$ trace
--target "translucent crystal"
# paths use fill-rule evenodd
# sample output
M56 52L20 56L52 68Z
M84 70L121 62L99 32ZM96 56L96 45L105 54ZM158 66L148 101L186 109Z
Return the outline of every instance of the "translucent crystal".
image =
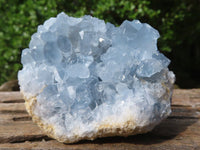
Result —
M120 135L125 136L149 131L156 125L170 114L170 101L172 93L172 88L175 78L174 73L168 70L169 60L157 50L157 39L159 36L159 32L146 23L142 23L138 20L129 21L125 20L118 28L110 23L106 23L102 20L89 16L78 18L69 17L65 13L61 13L55 18L51 18L42 25L38 26L37 32L33 34L28 48L24 49L22 53L22 59L23 69L18 73L18 77L21 91L26 99L26 107L29 113L33 116L33 120L50 136L55 138L60 141L69 143L84 139L93 139L97 137L116 135Z

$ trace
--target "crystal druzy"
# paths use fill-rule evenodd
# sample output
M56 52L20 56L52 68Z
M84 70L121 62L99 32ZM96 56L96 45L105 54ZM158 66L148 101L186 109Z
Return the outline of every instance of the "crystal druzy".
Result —
M38 27L37 32L32 35L29 47L23 50L21 61L23 65L23 69L18 74L20 89L24 96L26 108L33 119L45 133L61 142L71 143L84 139L94 139L98 137L115 136L124 136L148 132L170 114L170 101L172 94L172 88L175 77L173 72L169 71L168 66L171 61L158 51L157 47L158 31L146 23L142 23L138 20L129 21L125 20L119 27L115 27L112 23L106 23L102 20L89 16L84 16L80 18L76 18L70 17L64 13L60 13L56 18L51 18Z

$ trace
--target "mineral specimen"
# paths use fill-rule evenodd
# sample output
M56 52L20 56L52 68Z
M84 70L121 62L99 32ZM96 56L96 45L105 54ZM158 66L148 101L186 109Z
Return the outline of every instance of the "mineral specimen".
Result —
M76 18L70 17L64 13L60 13L56 18L51 18L38 27L37 32L32 35L29 47L23 50L22 55L22 60L23 68L18 74L20 89L24 96L26 108L33 119L47 135L56 139L61 142L71 143L84 139L88 139L92 140L98 137L115 136L115 135L124 136L148 132L170 114L170 101L172 94L172 88L175 78L174 74L167 68L170 62L166 57L157 50L157 40L159 36L159 32L149 25L136 20L130 21L125 20L118 28L110 23L106 23L102 20L89 16L85 16L81 18Z

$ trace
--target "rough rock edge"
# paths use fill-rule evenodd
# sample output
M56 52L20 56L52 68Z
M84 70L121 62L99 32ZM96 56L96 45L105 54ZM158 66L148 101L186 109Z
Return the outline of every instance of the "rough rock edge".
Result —
M122 136L126 137L130 135L134 135L139 134L146 133L152 130L158 124L169 116L171 112L171 108L170 110L161 120L155 123L149 124L145 126L138 126L132 117L128 116L126 121L119 123L111 123L108 118L108 120L101 123L96 127L96 131L93 132L92 136L89 134L85 136L80 137L77 133L73 138L67 138L67 137L63 135L64 136L57 135L55 131L54 125L43 122L41 118L37 116L33 112L37 103L37 99L35 95L35 97L30 97L28 98L24 95L28 94L21 90L21 92L25 100L25 106L27 111L32 118L33 122L37 124L44 133L50 137L55 139L59 141L59 142L68 143L73 143L77 142L81 140L93 140L97 138L105 137L118 136ZM170 91L173 91L173 86L172 86L175 80L176 79L169 78L169 76L167 73L168 79L168 83L163 82L162 84L166 91L166 92L165 96L172 98L172 92L170 95ZM43 87L41 91L45 88L46 87Z
M160 122L155 123L145 126L137 126L134 121L134 119L126 119L128 120L120 124L112 124L108 122L104 122L99 125L96 132L94 130L94 133L91 137L90 135L81 137L78 134L73 137L75 138L68 138L65 136L60 136L55 133L55 130L54 125L48 124L43 122L42 119L34 114L33 111L37 103L37 101L36 97L33 97L28 99L25 97L25 93L21 91L22 95L24 96L25 102L25 106L27 111L32 118L33 122L37 124L44 133L50 137L55 139L59 141L59 142L68 143L72 143L77 142L81 140L93 140L97 138L104 137L118 136L122 136L126 137L130 135L133 135L145 133L150 131ZM162 121L164 119L163 117Z

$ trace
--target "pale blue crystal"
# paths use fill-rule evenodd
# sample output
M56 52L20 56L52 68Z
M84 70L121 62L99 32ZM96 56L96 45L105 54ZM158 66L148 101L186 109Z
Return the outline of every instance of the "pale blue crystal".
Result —
M105 121L111 116L117 117L119 121L126 121L123 115L127 110L127 114L134 116L135 122L138 127L146 126L150 125L149 130L158 123L170 113L170 101L172 93L172 88L175 77L173 73L168 70L170 60L158 51L157 46L157 40L159 37L159 32L146 23L142 23L138 20L129 21L125 20L118 28L110 23L106 23L102 20L89 16L85 16L81 18L68 17L65 13L61 13L55 18L51 18L42 25L38 26L37 33L33 34L28 48L22 51L22 59L23 69L18 73L18 77L21 90L27 99L36 98L38 102L33 112L47 124L54 124L56 132L59 132L61 137L72 138L76 137L75 130L79 129L81 136L89 137L85 135L91 131L96 131L96 125Z
M64 52L67 53L71 52L72 47L71 42L66 36L59 36L57 40L57 44L59 49Z
M53 64L56 63L60 63L62 59L62 55L58 48L57 44L54 42L46 42L45 46L44 47L44 54L45 58L47 61L48 62Z

